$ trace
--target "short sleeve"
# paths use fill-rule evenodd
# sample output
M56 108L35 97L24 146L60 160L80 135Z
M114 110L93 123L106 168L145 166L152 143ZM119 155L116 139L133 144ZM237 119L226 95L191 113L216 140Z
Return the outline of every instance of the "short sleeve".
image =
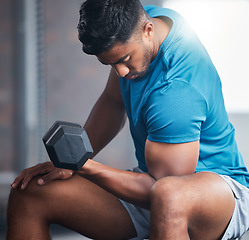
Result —
M149 95L145 104L144 115L148 133L148 140L157 142L176 143L181 143L195 141L200 139L201 126L203 121L205 121L207 112L207 103L203 95L192 85L187 82L179 80L174 80L172 83L160 86L152 90Z

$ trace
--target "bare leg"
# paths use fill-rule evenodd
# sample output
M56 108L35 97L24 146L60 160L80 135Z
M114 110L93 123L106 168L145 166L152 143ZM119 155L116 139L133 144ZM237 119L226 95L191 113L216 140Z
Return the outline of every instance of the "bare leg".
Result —
M153 240L173 240L171 239L192 240L208 240L221 239L222 236L232 216L234 210L235 202L233 194L227 183L219 176L213 173L204 172L187 176L177 177L167 177L160 180L154 185L151 194L151 230L150 239Z
M70 180L58 180L43 186L36 185L37 178L33 179L28 188L24 190L16 189L11 191L8 208L8 225L7 240L50 239L49 228L49 224L55 223L71 229L93 239L127 239L136 236L136 232L132 222L126 210L117 198L91 182L75 174Z

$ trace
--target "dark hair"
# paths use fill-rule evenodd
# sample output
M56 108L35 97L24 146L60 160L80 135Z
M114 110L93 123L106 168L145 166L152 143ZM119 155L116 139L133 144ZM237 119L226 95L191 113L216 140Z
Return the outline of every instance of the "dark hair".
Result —
M79 39L83 45L83 51L88 54L97 55L111 48L117 43L126 43L130 38L137 27L142 15L146 14L144 10L142 5L139 0L86 0L81 6L80 12L80 17L78 27Z

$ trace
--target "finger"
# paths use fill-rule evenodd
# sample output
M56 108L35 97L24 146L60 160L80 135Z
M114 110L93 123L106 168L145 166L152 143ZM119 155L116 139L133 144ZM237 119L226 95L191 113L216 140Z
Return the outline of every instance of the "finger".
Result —
M68 179L72 177L74 173L74 171L65 169L55 168L54 170L45 175L40 178L39 178L37 183L40 185L43 185L49 183L54 180L64 179Z
M17 188L19 185L21 181L22 183L22 181L25 176L28 169L26 169L22 171L18 176L18 178L17 176L11 184L12 189L13 188Z
M49 162L45 163L39 164L31 168L27 171L25 176L24 177L22 181L21 189L23 190L27 187L30 182L34 177L42 174L46 174L54 170L56 168Z
M23 170L16 179L12 182L11 186L12 188L16 188L21 184L22 184L21 189L25 189L28 184L34 176L36 176L40 174L45 174L49 167L53 166L53 164L49 162L45 162L45 163L38 164L34 166Z

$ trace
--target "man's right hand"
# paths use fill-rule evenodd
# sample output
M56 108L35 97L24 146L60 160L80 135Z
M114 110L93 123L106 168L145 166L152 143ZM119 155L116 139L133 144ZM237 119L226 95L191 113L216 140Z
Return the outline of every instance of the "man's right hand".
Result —
M22 190L23 190L27 187L29 183L33 178L37 176L42 175L37 181L38 185L43 185L48 183L54 180L59 180L59 179L63 180L71 178L73 176L74 172L73 170L63 169L58 168L54 167L53 163L51 162L45 162L36 165L32 167L26 169L21 172L19 176L15 179L11 185L12 188L17 188L19 185Z

